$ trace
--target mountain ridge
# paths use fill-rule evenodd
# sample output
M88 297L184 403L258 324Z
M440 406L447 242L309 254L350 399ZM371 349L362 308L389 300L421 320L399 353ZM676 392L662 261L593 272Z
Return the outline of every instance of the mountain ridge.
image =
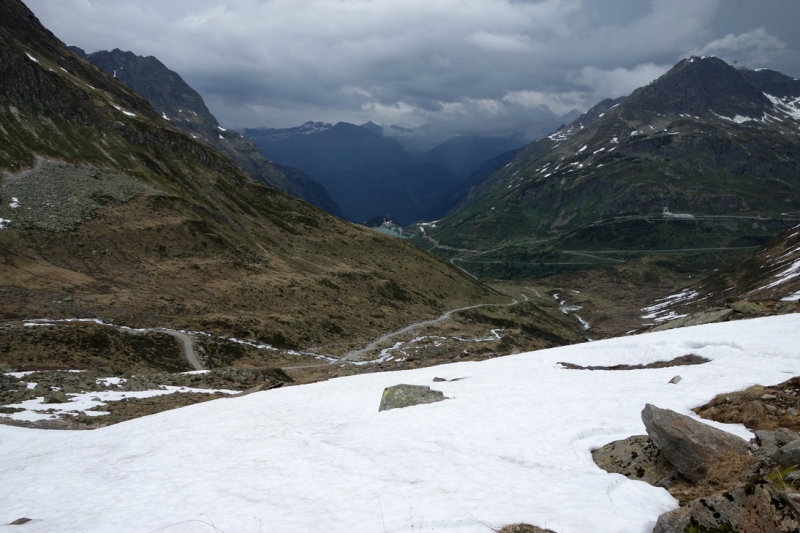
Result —
M258 181L300 198L337 216L341 216L341 211L324 187L308 175L297 169L285 171L266 159L252 142L237 132L223 129L208 109L201 95L193 89L175 72L169 69L154 56L145 57L117 49L110 51L103 50L87 54L80 48L70 47L72 51L103 71L125 83L146 99L163 118L234 161L246 173Z
M478 185L467 200L429 231L433 238L447 246L480 250L537 239L549 241L527 255L518 249L517 261L542 262L545 252L554 262L558 250L657 249L721 246L740 247L760 244L792 223L783 213L800 210L800 142L798 138L800 92L790 78L777 74L746 74L716 58L691 58L682 61L666 74L615 104L609 100L545 138L523 148L513 162ZM784 88L783 96L767 96L747 76ZM714 90L704 87L709 79Z

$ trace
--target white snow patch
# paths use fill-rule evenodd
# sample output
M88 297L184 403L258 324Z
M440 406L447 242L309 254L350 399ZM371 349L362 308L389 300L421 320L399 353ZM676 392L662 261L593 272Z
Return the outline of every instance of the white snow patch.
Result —
M699 296L699 292L690 289L686 289L678 293L655 300L655 304L641 309L642 312L647 313L640 318L647 319L652 319L666 313L666 309L676 304L693 300Z
M771 101L776 109L788 115L795 120L800 121L800 97L792 97L788 96L783 99L764 93L767 98Z
M610 142L614 144L617 144L619 141L618 137L613 137Z
M593 152L593 154L597 154L602 152L605 151L605 148L601 148Z
M0 218L0 230L5 229L6 229L7 225L8 224L12 222L11 220Z
M222 126L218 126L218 129L223 132L224 132L228 131L226 129L221 127Z
M44 397L37 398L7 405L7 407L25 409L25 411L7 414L0 414L0 418L6 418L14 420L36 421L58 418L58 415L72 415L85 414L91 416L103 416L109 412L90 411L90 409L103 406L110 401L117 401L129 398L148 398L170 394L191 392L200 393L210 393L238 394L239 391L220 389L202 389L186 387L162 386L158 389L145 391L93 391L75 394L68 394L68 402L60 404L43 404ZM119 378L106 378L107 384L114 384L113 379L124 381ZM28 383L28 388L33 389L36 384L32 387Z
M9 205L10 208L15 209L20 207L21 205L17 197L12 197L12 200L10 204Z
M588 145L585 145L576 152L579 154L583 152L587 149Z
M162 118L166 120L170 120L168 116L167 116L165 112L162 112Z
M721 119L732 122L736 124L740 124L751 121L758 121L758 119L754 119L749 117L745 117L740 115L736 115L736 116L732 118L721 115L716 113L712 111L712 113Z
M112 104L114 108L118 110L127 116L133 117L137 116L133 113L122 109L120 107Z
M409 532L409 519L415 528L452 533L485 533L486 526L526 522L564 533L647 533L661 514L678 506L665 490L602 471L592 462L591 451L609 442L644 432L640 412L647 402L695 417L691 410L720 394L757 384L774 385L800 373L796 347L800 338L800 315L785 315L685 328L557 348L477 362L465 362L399 372L367 374L269 391L168 411L94 431L43 431L0 425L0 522L8 523L24 515L37 518L24 526L31 533L58 531L118 531L122 529L198 531L198 520L209 521L222 531L258 531L258 524L269 524L269 531L324 531L332 533L359 531ZM430 385L450 399L441 402L382 412L376 411L384 388L399 383ZM606 373L559 369L559 360L581 365L645 364L668 360L692 352L712 362L682 368L680 385L667 384L676 371L671 368ZM711 424L749 440L753 435L741 425ZM463 379L432 384L432 378Z
M790 280L800 276L800 259L796 259L793 263L777 274L774 275L775 280L772 282L751 292L773 288Z
M31 60L38 64L40 64L40 61L34 57L30 54L26 52L27 57Z

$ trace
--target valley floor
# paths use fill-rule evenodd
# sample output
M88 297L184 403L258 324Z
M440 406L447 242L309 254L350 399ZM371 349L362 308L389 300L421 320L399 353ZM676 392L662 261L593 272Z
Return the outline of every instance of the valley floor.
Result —
M639 415L646 402L687 414L719 393L736 390L758 383L771 386L800 373L800 359L796 354L800 317L796 314L686 328L538 351L478 362L464 362L404 371L366 374L198 404L91 431L43 431L0 425L0 524L27 517L26 532L185 531L266 532L442 531L481 532L510 523L527 522L563 533L596 532L649 532L659 514L678 505L665 490L602 471L593 463L590 451L614 440L645 432ZM450 398L444 402L377 412L383 388L400 383L430 385ZM566 369L559 362L583 365L645 364L691 354L712 360L697 366L610 372ZM748 439L751 433L740 425L714 424ZM676 373L683 378L678 384L668 383Z

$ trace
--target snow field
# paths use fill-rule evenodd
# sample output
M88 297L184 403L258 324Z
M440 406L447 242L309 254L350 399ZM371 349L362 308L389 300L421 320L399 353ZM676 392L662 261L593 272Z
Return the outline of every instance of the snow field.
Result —
M800 314L707 325L539 351L480 362L462 363L402 372L361 375L200 404L92 431L43 431L0 425L0 524L25 516L35 519L24 526L27 532L214 531L205 521L226 532L488 532L486 524L496 527L523 520L561 533L650 532L659 514L678 505L665 490L599 470L589 452L610 441L645 432L639 415L646 402L685 413L718 394L756 384L773 385L799 374ZM400 383L430 385L450 398L443 402L381 412L377 410L383 388ZM583 365L644 364L692 353L713 359L705 365L631 371L586 371L562 369L558 360ZM715 424L748 439L751 435L744 427ZM677 373L684 379L676 385L666 383ZM459 381L431 383L435 376Z

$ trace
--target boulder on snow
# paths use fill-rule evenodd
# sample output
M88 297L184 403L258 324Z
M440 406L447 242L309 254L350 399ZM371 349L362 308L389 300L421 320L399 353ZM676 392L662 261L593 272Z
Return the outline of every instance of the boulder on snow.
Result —
M58 392L54 392L44 397L43 403L47 404L60 403L66 403L69 401L69 397L63 392L59 391Z
M674 478L678 473L677 469L666 460L651 438L646 435L636 435L626 439L612 442L592 452L593 459L600 468L610 473L617 473L634 480L639 480L657 486L669 486Z
M667 409L661 409L648 403L643 410L641 415L648 434L668 461L672 464L686 477L695 483L705 477L707 465L731 454L743 455L747 453L749 445L746 441L736 436Z
M742 486L729 492L722 492L694 500L684 506L661 515L652 533L683 533L687 531L712 532L795 533L799 526L794 510L797 504L788 494L777 491L769 482L762 481L749 486Z
M432 390L427 386L401 384L385 388L383 393L379 407L379 411L408 407L414 405L432 403L438 402L447 399L441 391Z

